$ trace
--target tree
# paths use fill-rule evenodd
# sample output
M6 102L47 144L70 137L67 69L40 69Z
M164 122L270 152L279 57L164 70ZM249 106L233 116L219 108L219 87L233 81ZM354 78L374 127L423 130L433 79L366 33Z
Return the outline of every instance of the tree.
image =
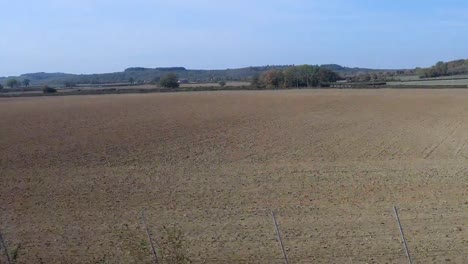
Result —
M14 88L18 86L19 84L19 82L15 79L9 79L7 82L7 86L11 87L9 88Z
M263 72L259 79L256 75L252 80L252 86L259 88L264 87L276 88L283 87L315 87L327 85L332 82L336 82L340 77L332 70L315 65L303 65L299 66L295 66L289 67L283 70L279 70L275 69Z
M226 82L224 81L220 81L219 84L222 88L223 87L226 85Z
M22 82L23 86L28 87L30 84L30 80L28 79L24 79Z
M42 88L42 90L44 94L55 93L57 92L57 90L53 88L46 85Z
M299 77L302 84L302 86L310 87L314 87L318 85L317 74L320 68L317 66L306 65L302 65L295 68L298 73L298 77Z
M361 82L370 82L371 80L372 79L370 74L362 74L358 76L358 81Z
M277 88L283 85L284 83L284 75L282 71L278 70L271 70L262 74L262 78L261 79L263 83L269 87L272 87Z
M135 81L133 77L130 77L128 81L131 85L134 85Z
M419 71L420 77L425 78L437 77L442 76L448 75L448 63L445 63L441 61L438 62L438 63L430 68L425 69L421 71Z
M445 63L441 61L439 61L434 67L436 72L438 76L442 76L447 75L448 71L448 65Z
M251 82L251 86L252 86L256 88L260 88L262 85L260 80L260 76L257 74L255 74L252 78Z
M1 83L0 86L0 90L3 89L3 85Z
M323 68L319 68L317 72L316 76L318 83L318 85L321 85L327 83L336 82L339 78L338 74L328 69Z
M179 86L178 78L176 74L172 73L169 73L161 78L160 80L160 84L162 87L169 88L178 88Z
M284 71L285 87L299 87L299 80L300 78L298 74L297 67L290 67Z

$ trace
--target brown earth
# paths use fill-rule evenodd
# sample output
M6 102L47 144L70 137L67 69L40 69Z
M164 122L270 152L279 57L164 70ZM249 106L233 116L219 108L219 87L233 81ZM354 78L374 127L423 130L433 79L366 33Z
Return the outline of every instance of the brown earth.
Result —
M392 206L398 207L410 250L415 263L468 263L468 90L295 90L287 91L213 92L25 98L0 99L0 228L11 254L16 251L16 263L151 263L151 255L140 213L145 207L149 227L159 243L163 225L178 224L185 235L187 253L194 263L282 263L282 256L276 238L270 211L276 211L290 263L407 263ZM0 263L7 263L2 253Z

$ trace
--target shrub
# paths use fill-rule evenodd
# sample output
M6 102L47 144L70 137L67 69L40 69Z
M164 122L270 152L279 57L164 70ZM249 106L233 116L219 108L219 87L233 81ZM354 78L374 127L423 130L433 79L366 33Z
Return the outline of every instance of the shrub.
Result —
M14 88L19 86L19 82L15 79L10 79L8 80L7 81L7 86L11 87L9 88Z
M23 86L28 87L30 84L30 80L28 79L24 79L22 82Z
M178 78L176 74L170 73L160 79L160 85L165 88L177 88L179 87Z
M222 88L223 87L226 85L226 82L224 81L220 81L219 84Z
M187 248L185 238L181 230L180 226L179 227L177 224L169 226L163 226L163 229L161 233L161 238L160 249L161 259L163 264L170 264L174 263L181 264L191 263L192 262L188 256Z
M46 85L46 86L43 87L42 90L44 94L55 93L58 91L54 88L50 87Z

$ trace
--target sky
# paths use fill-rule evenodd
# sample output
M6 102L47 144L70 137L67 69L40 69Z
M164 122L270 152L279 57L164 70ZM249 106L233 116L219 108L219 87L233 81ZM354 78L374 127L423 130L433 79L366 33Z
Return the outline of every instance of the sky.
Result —
M334 63L350 67L364 67L386 69L398 69L430 66L438 61L446 61L468 57L468 0L458 0L296 0L132 0L0 0L0 76L10 76L34 72L98 73L121 71L128 67L159 67L182 66L191 69L219 69L266 65L301 64L325 64Z

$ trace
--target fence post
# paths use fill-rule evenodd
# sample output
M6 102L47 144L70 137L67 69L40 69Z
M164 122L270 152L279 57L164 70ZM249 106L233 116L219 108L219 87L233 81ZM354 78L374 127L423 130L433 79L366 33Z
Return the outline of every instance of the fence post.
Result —
M289 263L282 240L275 215L275 214L272 210L271 214L272 213L273 222L275 227L275 229L277 236L282 252L285 264L289 264Z
M393 206L394 213L397 221L401 236L403 241L404 247L409 264L411 264L413 263L411 258L407 243L403 230L398 213L396 206Z
M149 231L146 220L145 211L146 210L142 210L142 218L143 222L146 232L148 239L149 240L152 251L154 262L154 264L159 264L159 260L157 256L156 250L154 245L153 240Z
M2 246L4 249L5 254L7 259L8 264L11 264L12 262L10 257L9 254L7 246L5 242L2 234L0 232L0 250Z

